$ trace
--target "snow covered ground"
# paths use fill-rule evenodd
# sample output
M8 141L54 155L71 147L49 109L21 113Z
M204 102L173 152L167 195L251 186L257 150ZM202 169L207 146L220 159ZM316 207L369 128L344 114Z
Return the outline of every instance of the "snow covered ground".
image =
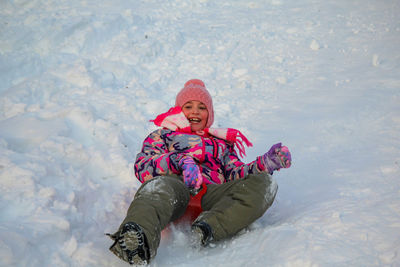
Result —
M272 144L281 141L292 150L293 167L274 174L279 186L276 202L247 232L211 248L198 251L189 248L184 229L173 229L163 241L152 266L400 266L400 19L400 2L396 0L339 0L335 1L315 0L241 0L229 1L191 0L128 1L118 0L0 0L0 266L128 266L107 250L112 243L103 233L116 231L139 185L132 171L135 157L145 136L155 128L147 121L172 106L177 92L189 78L203 79L214 98L216 113L215 126L239 128L256 145L248 150L247 163L266 151Z

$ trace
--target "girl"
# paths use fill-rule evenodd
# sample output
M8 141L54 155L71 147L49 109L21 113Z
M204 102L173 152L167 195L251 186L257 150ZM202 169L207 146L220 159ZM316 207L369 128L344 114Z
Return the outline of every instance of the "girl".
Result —
M205 247L211 242L231 237L263 215L273 202L277 191L277 186L271 176L274 171L291 166L291 156L288 148L279 144L273 145L269 151L248 164L243 163L239 158L235 149L243 156L245 152L244 145L253 145L236 129L216 129L210 128L214 120L214 112L212 98L201 80L194 79L187 82L176 97L175 107L157 117L153 122L162 128L154 131L144 140L142 150L137 156L135 164L135 174L143 184L138 190L117 233L109 236L116 242L109 249L117 256L131 264L145 264L155 257L161 238L161 231L170 223L181 217L185 212L191 199L200 199L202 211L192 224L193 241Z

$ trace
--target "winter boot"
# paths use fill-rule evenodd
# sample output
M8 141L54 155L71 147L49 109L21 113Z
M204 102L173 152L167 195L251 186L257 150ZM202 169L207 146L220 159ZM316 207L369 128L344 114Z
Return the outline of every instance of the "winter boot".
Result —
M129 222L124 224L121 230L116 233L112 235L108 234L115 242L110 248L110 249L116 256L132 265L146 265L149 261L150 255L147 243L146 237L143 232L140 226L133 222Z
M200 245L204 247L208 246L213 239L211 226L206 223L201 221L198 222L194 222L192 226L192 234L191 243L192 247L199 247Z

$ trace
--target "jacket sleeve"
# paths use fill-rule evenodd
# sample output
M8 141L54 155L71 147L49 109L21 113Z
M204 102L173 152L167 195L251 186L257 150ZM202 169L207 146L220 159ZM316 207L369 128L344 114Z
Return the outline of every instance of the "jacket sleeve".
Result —
M227 181L231 180L240 179L245 177L250 174L254 174L258 173L265 172L265 168L262 162L261 157L258 157L253 161L247 164L243 163L239 158L237 154L232 145L229 145L226 153L225 153L223 161L225 178Z
M137 155L134 167L136 176L142 183L157 176L167 175L172 174L180 174L181 172L178 166L179 157L179 153L175 152L170 152L166 143L162 135L161 129L160 129L153 132L144 140L142 150Z

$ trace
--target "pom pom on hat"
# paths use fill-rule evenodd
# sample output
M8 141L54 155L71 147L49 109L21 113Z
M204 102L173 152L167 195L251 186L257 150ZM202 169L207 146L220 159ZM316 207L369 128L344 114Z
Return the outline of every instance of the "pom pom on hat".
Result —
M214 120L214 116L213 105L211 96L207 90L205 86L204 82L198 79L193 79L186 82L184 86L178 94L177 93L176 99L175 106L182 106L189 101L196 100L202 102L206 107L208 111L208 119L206 124L206 128L209 128L212 124Z

